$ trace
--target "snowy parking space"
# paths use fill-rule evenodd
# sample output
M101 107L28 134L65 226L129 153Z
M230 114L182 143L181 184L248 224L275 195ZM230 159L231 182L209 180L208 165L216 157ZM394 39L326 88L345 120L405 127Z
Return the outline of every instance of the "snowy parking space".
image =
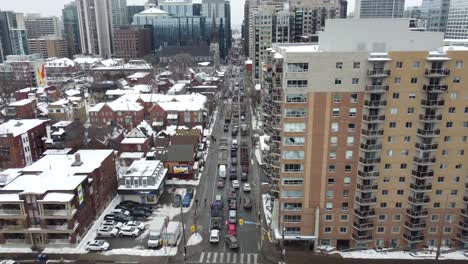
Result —
M436 250L411 251L384 251L378 252L374 249L369 249L367 250L363 250L343 252L334 251L328 253L338 253L344 258L372 259L414 259L412 260L421 259L436 259ZM444 253L438 258L441 259L467 260L468 260L468 256L462 251L454 251L452 252Z

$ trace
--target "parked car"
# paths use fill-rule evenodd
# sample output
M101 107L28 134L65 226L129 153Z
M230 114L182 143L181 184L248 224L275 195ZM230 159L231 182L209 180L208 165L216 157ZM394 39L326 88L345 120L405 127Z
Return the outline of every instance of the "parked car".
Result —
M213 229L210 231L210 235L209 242L212 243L219 243L220 235L220 231L217 229Z
M237 164L237 157L231 157L231 164L234 166L238 165Z
M86 250L91 251L104 251L108 250L110 246L109 243L103 240L93 240L86 243Z
M231 159L233 157L237 157L237 149L231 149Z
M236 199L231 199L233 200L229 200L229 210L237 210L237 203Z
M104 220L113 220L119 222L126 222L134 220L132 218L132 217L122 214L109 214L104 217Z
M140 229L133 227L128 226L124 226L119 232L119 236L128 236L137 237L140 233Z
M225 182L224 180L220 179L217 181L217 187L220 188L224 188Z
M105 226L101 226L97 231L97 236L100 237L114 237L118 235L119 231L120 230L114 227Z
M223 128L224 132L228 132L229 130L229 124L224 124L224 130Z
M251 187L249 183L244 183L243 186L243 191L246 192L250 192L251 191Z
M231 235L236 236L237 232L236 231L236 225L234 224L228 224L227 233L229 235Z
M232 187L236 189L239 189L240 185L238 180L233 180L232 183Z
M185 207L189 207L191 202L190 196L186 194L183 199L182 202L182 206Z
M228 222L231 223L236 224L237 222L237 212L234 210L229 210L228 218Z
M186 191L186 195L189 195L191 200L192 198L193 200L194 194L194 188L187 188Z
M228 200L235 199L233 200L237 199L237 193L235 189L234 188L230 188L227 194Z
M136 228L140 230L144 230L145 229L145 225L141 222L137 221L130 221L126 223L125 223L123 227L132 227Z
M248 179L248 173L246 172L242 172L241 175L241 181L247 181Z
M152 213L148 211L142 210L133 210L131 213L134 218L145 218L149 217Z
M129 200L121 201L119 205L127 206L133 208L138 207L142 207L147 209L152 210L152 206L150 205L137 202Z
M119 229L124 225L120 222L119 222L111 220L105 220L101 223L101 227L102 226L114 227Z
M231 249L236 249L240 246L239 245L238 241L236 237L232 235L226 235L224 241L230 250Z
M153 209L150 207L142 206L138 205L120 204L116 206L116 209L121 209L125 210L130 211L130 214L133 214L133 211L136 210L140 210L145 211L151 213L152 213Z
M244 197L243 200L243 205L244 209L251 209L252 207L252 202L250 198L248 197Z
M230 172L230 178L231 180L236 179L237 179L237 167L231 167Z
M175 207L179 207L181 206L181 202L182 198L180 194L175 194L174 199L172 203L172 206Z
M130 216L130 211L121 209L115 209L111 211L111 214L122 214L128 216Z

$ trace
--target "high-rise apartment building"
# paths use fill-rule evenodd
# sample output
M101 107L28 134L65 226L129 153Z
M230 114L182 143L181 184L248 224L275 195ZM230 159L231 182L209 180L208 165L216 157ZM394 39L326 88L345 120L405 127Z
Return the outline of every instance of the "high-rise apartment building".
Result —
M67 47L67 55L69 58L73 58L73 55L81 54L81 50L80 33L78 15L77 3L78 2L74 1L70 3L65 5L62 11L62 16L64 32L63 36L65 40Z
M450 5L447 22L446 32L445 37L448 39L468 39L468 1L464 0L451 0Z
M77 0L78 13L81 47L82 53L100 55L105 58L109 58L112 54L112 5L111 0Z
M268 54L261 71L263 121L265 133L270 136L270 146L264 159L267 171L273 183L271 189L277 196L273 206L272 223L274 238L281 241L283 231L285 240L315 240L318 245L331 245L341 249L353 247L387 247L411 249L437 245L468 246L468 179L465 174L468 161L464 155L467 147L468 124L466 116L468 111L466 83L468 52L465 47L443 47L443 34L438 32L425 32L409 31L407 19L352 19L348 20L327 20L325 31L321 34L318 45L304 44L275 44Z
M142 12L146 9L145 8L144 4L133 4L127 3L127 14L128 24L132 24L133 22L133 18L135 14Z
M38 15L29 15L25 17L25 24L27 36L28 39L35 39L51 35L57 36L61 36L58 17L42 17Z
M449 9L451 0L423 0L421 10L422 8L422 16L426 21L426 27L427 31L444 32L446 31Z
M50 58L55 57L62 58L67 56L67 52L66 43L64 39L53 35L51 36L46 36L39 38L32 39L28 39L28 47L30 53L41 53L43 58Z
M219 31L223 30L224 31L219 33L220 38L218 39L220 50L220 55L223 59L228 53L231 45L232 39L232 35L230 21L231 21L230 14L230 2L225 0L202 0L201 13L202 16L206 17L208 23L207 32L211 32L212 23L211 23L213 15L216 19L216 26Z
M15 13L11 11L0 11L0 62L3 62L6 58L7 55L23 55L28 53L26 35L26 30L24 21L24 17L22 13Z
M136 59L140 59L152 52L151 46L152 40L152 31L150 28L146 28L137 26L122 26L118 28L114 28L114 46L115 56L119 58L123 58L127 60Z
M126 0L112 0L111 3L112 9L111 7L112 13L112 23L114 27L122 26L123 25L128 25L127 2Z
M404 8L405 4L405 0L356 0L355 5L355 12L354 17L357 18L399 18L403 17Z

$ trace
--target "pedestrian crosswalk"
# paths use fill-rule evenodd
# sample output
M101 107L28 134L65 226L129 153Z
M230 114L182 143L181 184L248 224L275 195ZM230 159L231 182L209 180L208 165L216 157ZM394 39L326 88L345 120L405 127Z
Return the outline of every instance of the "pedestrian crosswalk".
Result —
M199 257L194 258L190 263L227 263L254 264L258 264L258 254L250 253L241 253L221 252L202 252Z

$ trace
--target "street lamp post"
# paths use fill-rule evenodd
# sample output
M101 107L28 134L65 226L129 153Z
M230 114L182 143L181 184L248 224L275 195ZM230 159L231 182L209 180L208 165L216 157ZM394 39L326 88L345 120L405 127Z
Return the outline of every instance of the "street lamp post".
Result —
M187 253L186 243L185 232L185 228L183 216L183 206L179 207L181 208L181 213L182 229L183 235L184 257L184 262L185 264Z

